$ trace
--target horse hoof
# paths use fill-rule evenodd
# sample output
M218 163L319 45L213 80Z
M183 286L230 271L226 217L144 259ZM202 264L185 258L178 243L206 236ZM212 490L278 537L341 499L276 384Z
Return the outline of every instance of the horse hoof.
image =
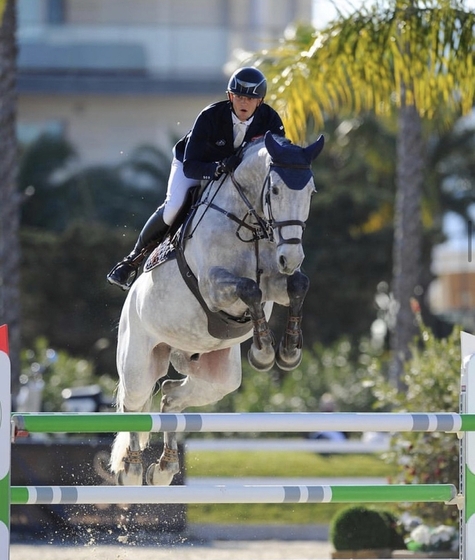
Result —
M273 366L275 362L275 358L273 355L271 361L265 362L260 361L256 359L256 358L252 352L252 347L248 352L248 360L250 364L256 371L263 372L269 371Z
M123 486L134 485L141 486L143 481L143 469L140 464L140 468L132 469L136 472L131 472L132 468L126 473L124 469L118 473L116 479L117 485Z
M159 464L156 463L149 466L146 472L146 482L148 485L159 486L169 486L173 479L175 473L168 471L160 469Z
M291 371L298 367L302 360L302 352L300 349L296 349L293 353L293 356L286 355L284 360L284 353L280 345L276 358L276 363L279 368L284 371Z

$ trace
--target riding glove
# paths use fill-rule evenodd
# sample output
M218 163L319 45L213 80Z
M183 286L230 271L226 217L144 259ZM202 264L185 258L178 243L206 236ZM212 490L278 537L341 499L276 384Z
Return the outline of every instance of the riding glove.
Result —
M239 165L242 161L241 157L235 154L233 154L227 158L222 161L218 163L215 173L215 178L217 178L224 173L228 174L234 172Z

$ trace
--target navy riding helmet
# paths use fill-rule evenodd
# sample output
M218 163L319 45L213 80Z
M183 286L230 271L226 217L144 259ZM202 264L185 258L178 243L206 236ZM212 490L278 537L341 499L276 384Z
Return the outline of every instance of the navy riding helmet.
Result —
M267 82L265 76L257 68L251 67L243 67L233 73L228 84L227 92L239 95L243 95L252 98L264 98L267 91Z

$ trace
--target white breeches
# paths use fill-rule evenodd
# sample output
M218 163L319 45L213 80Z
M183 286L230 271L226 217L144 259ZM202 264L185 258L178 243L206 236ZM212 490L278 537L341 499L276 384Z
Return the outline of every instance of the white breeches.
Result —
M199 184L196 179L190 179L185 176L183 170L183 163L177 159L173 157L168 183L163 216L164 220L168 225L172 225L185 200L189 187Z

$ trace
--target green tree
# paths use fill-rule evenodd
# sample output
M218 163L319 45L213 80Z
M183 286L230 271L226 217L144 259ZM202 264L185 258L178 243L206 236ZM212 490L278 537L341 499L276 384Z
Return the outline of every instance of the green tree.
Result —
M162 151L150 146L140 146L134 150L128 159L119 165L99 165L79 167L74 147L65 139L59 136L48 134L43 134L25 148L20 160L19 181L19 189L24 194L21 227L31 227L61 232L77 221L106 225L112 228L119 228L123 230L127 228L140 229L143 224L165 195L170 159Z
M368 114L363 118L327 120L325 124L326 147L319 159L314 172L317 193L314 198L304 237L305 260L302 268L311 280L311 288L306 298L303 324L306 344L311 344L317 340L328 345L347 335L354 341L368 334L372 323L376 318L374 297L379 281L389 282L391 277L392 205L394 194L394 167L395 135Z
M9 328L10 346L10 354L12 366L12 391L17 391L20 366L20 302L19 279L20 249L18 234L19 230L19 210L20 200L16 186L17 166L16 115L17 108L16 99L16 58L17 54L15 0L2 0L0 4L0 324L7 324Z
M61 183L53 178L64 175L65 171L73 162L76 156L76 152L71 144L60 136L46 133L41 135L35 140L25 147L20 158L18 178L18 188L24 197L21 210L21 223L22 227L46 228L59 231L64 228L64 198L61 187Z
M425 183L425 200L429 208L430 215L440 217L443 211L456 213L463 218L467 218L467 210L475 201L475 124L466 125L462 119L453 129L445 132L436 138L432 137L428 144L427 167L428 179Z
M80 168L75 157L75 149L63 138L50 135L42 135L24 149L20 160L19 189L24 194L21 235L23 256L22 261L21 300L24 311L22 321L24 345L32 347L38 337L45 336L55 347L93 361L98 372L115 372L115 348L116 328L125 293L111 287L105 279L108 270L129 251L135 242L137 233L164 196L170 164L170 155L152 146L138 146L121 165L98 165Z
M101 224L74 223L62 233L56 233L42 230L24 229L21 236L23 252L21 294L24 314L22 327L23 331L24 347L33 347L37 338L44 336L55 349L68 351L71 355L93 361L98 373L115 374L116 328L125 296L124 292L113 289L104 278L110 267L122 257L133 243L136 234L112 230Z
M471 111L475 91L474 36L475 13L458 0L393 0L366 6L348 15L341 13L324 31L317 31L310 37L308 29L271 51L263 53L261 60L272 83L272 94L269 99L284 117L287 132L293 140L305 139L309 126L321 126L326 114L359 113L370 110L379 115L397 113L398 123L396 197L394 218L393 267L392 289L397 305L396 324L392 338L393 361L391 369L393 381L399 384L404 360L408 358L408 346L415 328L409 305L410 298L418 291L422 242L421 211L421 195L426 154L422 126L422 121L443 114L447 123L453 123L457 115Z

